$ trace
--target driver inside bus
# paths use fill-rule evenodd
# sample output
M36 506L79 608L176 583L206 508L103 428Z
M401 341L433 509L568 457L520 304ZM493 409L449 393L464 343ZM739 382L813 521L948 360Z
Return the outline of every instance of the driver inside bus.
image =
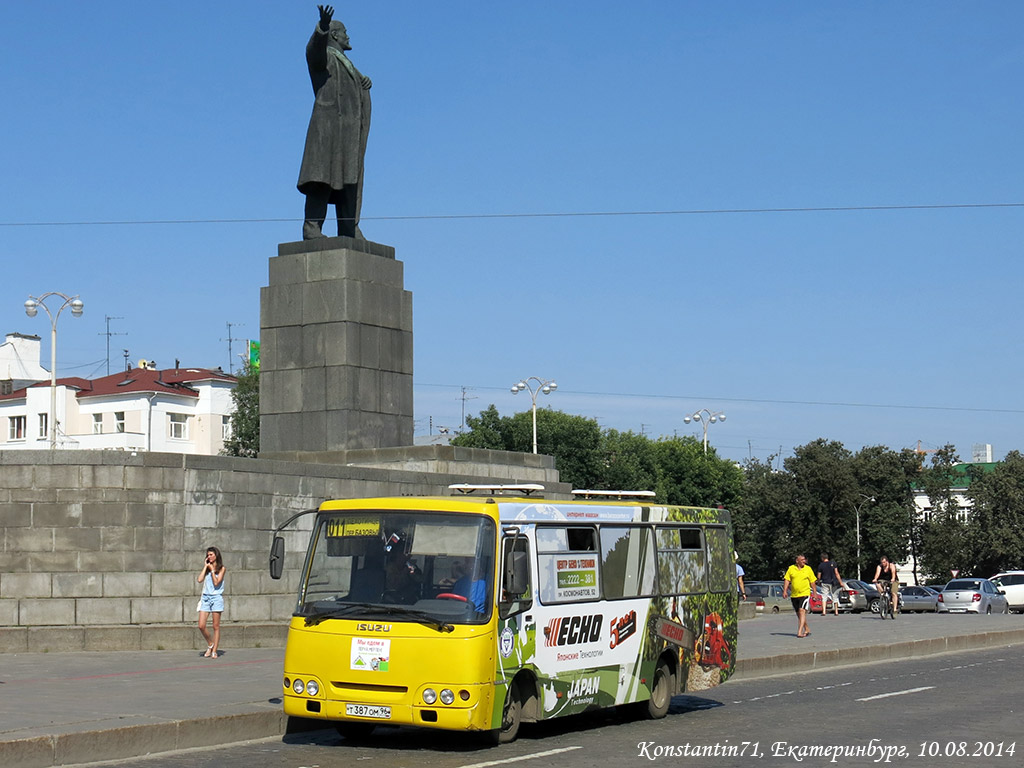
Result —
M383 598L385 602L408 604L416 602L420 596L422 584L422 574L418 567L401 552L397 550L393 550L387 554Z
M465 597L478 613L486 613L489 594L487 575L489 571L489 561L485 558L476 558L473 564L473 576L464 575L456 581L452 588L452 592Z

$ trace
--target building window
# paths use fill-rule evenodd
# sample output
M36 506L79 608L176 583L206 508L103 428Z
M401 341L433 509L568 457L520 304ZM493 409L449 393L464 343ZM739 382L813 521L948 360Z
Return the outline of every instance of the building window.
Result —
M9 418L9 440L24 440L26 431L26 416L13 416Z
M9 379L4 380L0 380L0 395L9 395L13 393L13 380Z
M188 416L184 414L176 414L172 413L168 415L170 419L169 428L169 437L173 439L178 439L185 440L189 439L188 428Z
M227 415L222 415L222 439L226 441L232 438L231 417Z
M125 433L125 412L115 412L115 431L118 433Z
M102 414L97 414L92 415L93 422L92 429L93 434L103 434L103 418Z
M45 438L49 436L48 413L38 413L38 424L39 430L38 434L39 438Z

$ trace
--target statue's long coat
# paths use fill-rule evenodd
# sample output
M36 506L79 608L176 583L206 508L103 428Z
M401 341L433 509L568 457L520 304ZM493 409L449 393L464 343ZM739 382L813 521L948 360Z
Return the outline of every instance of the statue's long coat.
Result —
M336 191L347 185L359 185L359 198L362 191L363 163L370 121L371 105L369 91L361 86L362 75L352 65L352 72L327 47L329 37L317 26L307 45L306 55L315 101L309 124L297 186L304 194L307 183L323 183Z

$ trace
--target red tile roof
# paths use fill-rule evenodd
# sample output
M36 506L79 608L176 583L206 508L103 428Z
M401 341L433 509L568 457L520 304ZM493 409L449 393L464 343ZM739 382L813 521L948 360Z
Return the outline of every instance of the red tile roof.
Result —
M91 380L76 377L58 378L57 384L77 390L76 398L117 395L132 392L160 393L173 394L190 397L198 397L198 391L189 385L203 381L220 381L233 384L238 379L218 369L184 368L176 368L161 370L136 368ZM1 395L0 399L15 399L25 397L25 388L13 392L9 395ZM50 387L49 380L30 385L36 387Z

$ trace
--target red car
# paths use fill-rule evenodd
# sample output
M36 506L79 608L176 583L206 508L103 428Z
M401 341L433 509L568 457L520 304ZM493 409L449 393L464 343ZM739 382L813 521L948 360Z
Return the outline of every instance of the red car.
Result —
M823 601L825 599L819 590L818 585L815 585L810 596L810 612L819 614L823 613ZM833 597L829 595L825 608L828 612L832 612L836 609L833 606Z

